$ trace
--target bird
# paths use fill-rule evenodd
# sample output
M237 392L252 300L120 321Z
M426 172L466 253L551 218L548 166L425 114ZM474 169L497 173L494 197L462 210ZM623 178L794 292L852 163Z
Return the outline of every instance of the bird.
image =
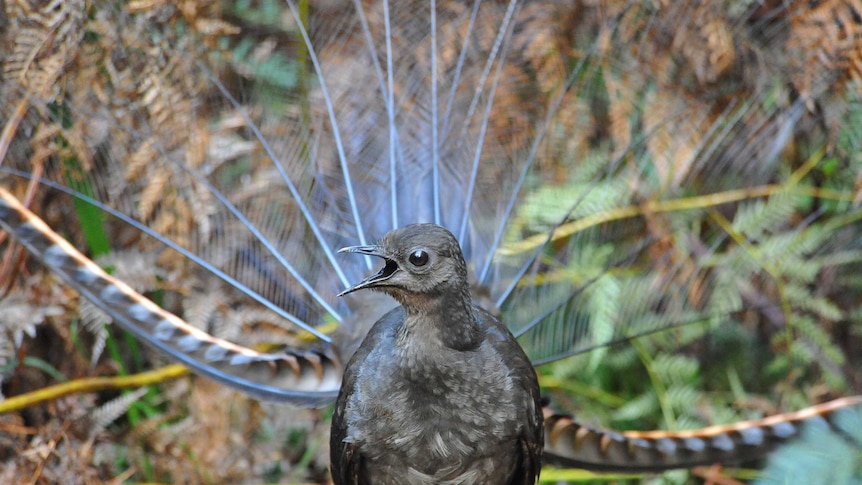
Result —
M386 234L378 244L346 247L340 251L370 255L384 259L383 268L340 294L369 289L384 292L401 304L376 321L347 365L333 415L330 448L333 481L338 485L367 483L394 484L446 483L457 484L534 484L540 473L543 442L543 415L537 377L531 363L507 327L487 311L475 306L470 291L467 267L454 234L435 224L412 224Z
M600 469L651 470L738 459L765 445L732 427L711 430L712 438L622 433L590 428L571 419L571 411L644 417L648 408L670 421L675 410L689 421L712 420L715 412L691 406L692 380L709 387L736 375L728 363L752 347L749 363L784 345L812 371L853 383L854 339L829 339L853 322L855 245L859 240L853 201L852 131L841 110L856 106L840 97L847 89L813 89L823 82L844 80L839 61L820 77L821 48L805 45L805 16L820 20L816 4L801 10L722 9L709 2L669 8L632 4L625 8L565 2L415 2L354 2L352 11L337 2L319 2L305 18L300 6L288 0L281 27L261 22L254 11L192 10L205 21L188 22L189 10L149 3L130 13L96 4L90 16L81 2L65 2L54 11L33 10L31 23L8 22L11 47L0 96L4 118L21 122L1 166L4 227L49 268L143 341L207 377L260 399L318 408L338 399L343 372L371 326L396 305L383 294L360 291L335 297L372 269L372 256L340 259L335 250L420 222L447 227L461 244L473 299L507 325L535 366L551 370L556 410L545 409L544 460ZM592 393L562 392L573 381L607 390L641 389L609 404ZM829 406L779 417L796 424L836 410ZM97 257L101 231L111 275L75 251ZM761 56L784 38L799 56ZM791 379L797 362L781 361L773 372ZM815 189L834 170L843 171L829 191ZM771 436L773 420L744 424ZM591 349L581 372L568 358ZM163 309L131 287L164 297ZM271 353L254 346L262 341L283 344ZM662 373L673 386L661 396ZM199 36L192 40L178 25L187 25ZM838 161L824 168L820 152ZM821 147L808 158L801 146Z

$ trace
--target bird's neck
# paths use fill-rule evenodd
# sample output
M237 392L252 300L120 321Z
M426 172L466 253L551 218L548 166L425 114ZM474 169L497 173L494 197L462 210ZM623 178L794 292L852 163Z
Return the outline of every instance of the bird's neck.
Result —
M401 301L406 313L405 323L403 329L405 337L409 339L420 339L425 342L437 341L444 346L456 350L464 351L474 349L481 344L482 333L477 314L470 298L469 291L444 294L434 294L418 295Z

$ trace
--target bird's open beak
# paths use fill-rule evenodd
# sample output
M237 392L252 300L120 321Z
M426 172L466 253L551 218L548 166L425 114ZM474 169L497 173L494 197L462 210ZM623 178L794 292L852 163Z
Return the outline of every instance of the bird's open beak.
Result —
M389 279L398 270L398 266L396 262L388 257L384 250L384 247L379 245L368 245L366 246L355 246L345 247L338 250L339 253L356 253L380 257L385 260L385 265L376 273L364 279L355 285L346 289L337 295L339 297L358 290L378 286L382 286L382 283Z

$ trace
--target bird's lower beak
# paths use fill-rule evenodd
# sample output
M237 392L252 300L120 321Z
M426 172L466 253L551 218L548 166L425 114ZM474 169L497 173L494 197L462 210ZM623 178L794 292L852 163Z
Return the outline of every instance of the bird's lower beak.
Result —
M346 289L337 295L339 297L358 290L371 287L382 286L382 282L388 280L398 269L397 263L393 260L387 257L382 246L376 245L368 245L366 246L352 246L339 249L338 253L355 253L376 256L384 259L385 265L376 273L364 279L355 285Z

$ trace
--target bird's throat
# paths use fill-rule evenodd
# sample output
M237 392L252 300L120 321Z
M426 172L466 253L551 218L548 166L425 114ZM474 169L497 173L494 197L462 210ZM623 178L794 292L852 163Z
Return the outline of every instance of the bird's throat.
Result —
M442 347L459 351L466 351L473 350L481 344L482 332L477 319L475 310L471 304L460 301L446 301L440 298L436 298L431 301L426 301L424 305L404 305L406 316L397 340L400 345L431 349L435 347Z

